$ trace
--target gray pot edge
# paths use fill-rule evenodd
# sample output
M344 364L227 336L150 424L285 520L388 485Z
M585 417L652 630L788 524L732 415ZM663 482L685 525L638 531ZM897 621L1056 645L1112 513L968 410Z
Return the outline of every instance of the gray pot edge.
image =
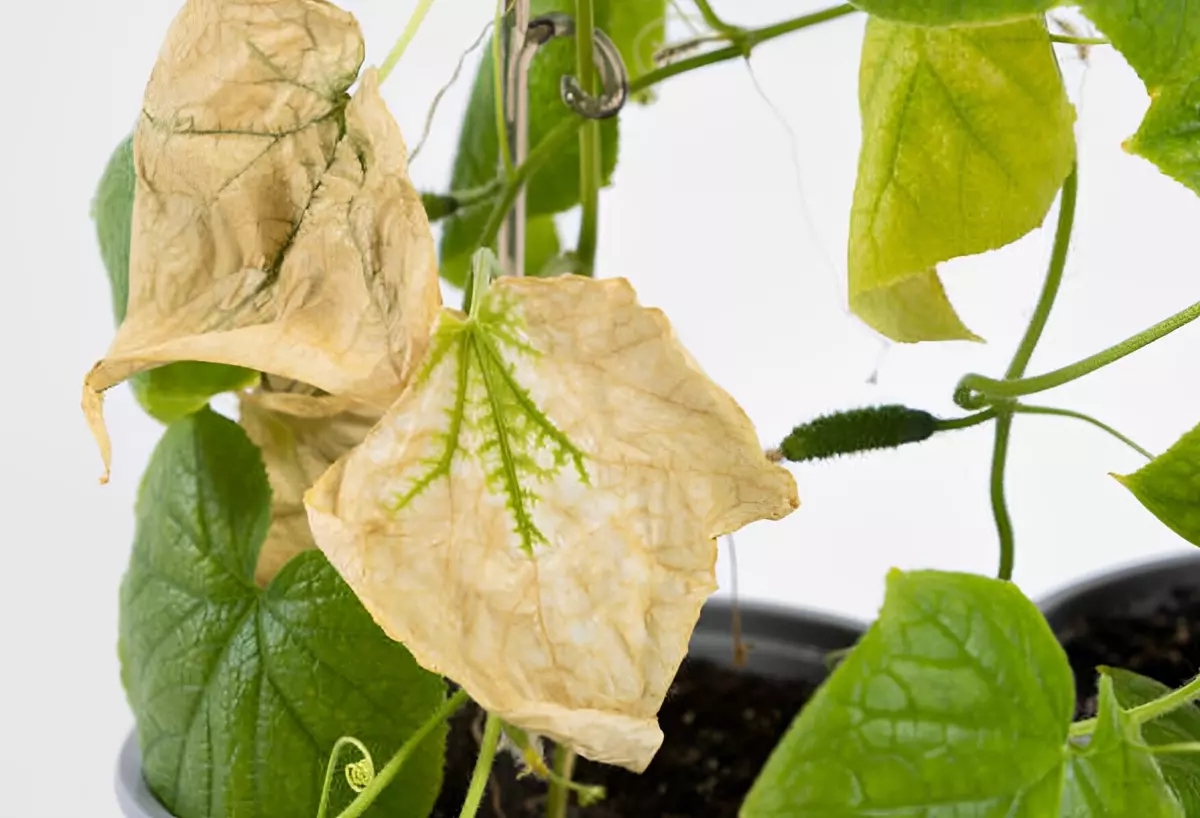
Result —
M738 602L744 640L753 647L749 665L752 670L761 671L763 662L771 676L770 657L776 659L776 665L808 664L827 650L850 646L866 631L867 624L854 619L820 611L772 603ZM132 729L122 744L115 771L115 789L118 806L125 818L175 818L156 799L143 779L136 729ZM728 664L732 663L732 645L727 627L732 617L731 599L711 597L703 608L689 647L689 654ZM796 646L796 632L815 635L816 645ZM790 640L784 629L790 623L793 635Z

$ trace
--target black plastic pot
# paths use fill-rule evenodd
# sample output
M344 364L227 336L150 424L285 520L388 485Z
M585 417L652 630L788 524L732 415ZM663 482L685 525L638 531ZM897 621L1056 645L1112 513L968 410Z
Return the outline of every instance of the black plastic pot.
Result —
M1186 600L1200 598L1200 551L1096 574L1048 597L1039 605L1055 634L1066 651L1075 676L1080 713L1090 713L1095 687L1095 665L1108 664L1141 672L1172 686L1195 674L1200 666L1200 624L1181 612L1196 604Z
M742 640L747 648L746 662L740 672L783 681L804 681L816 685L828 675L827 656L829 652L851 647L863 634L866 626L844 618L783 607L743 602L739 607ZM712 599L704 607L691 641L689 657L708 660L731 668L736 666L733 648L733 608L725 599ZM126 818L172 818L149 791L142 778L136 736L132 732L123 745L117 766L116 789L118 803Z

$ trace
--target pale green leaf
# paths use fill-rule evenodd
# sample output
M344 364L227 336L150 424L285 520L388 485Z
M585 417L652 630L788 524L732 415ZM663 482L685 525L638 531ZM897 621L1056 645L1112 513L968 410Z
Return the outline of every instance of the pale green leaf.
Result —
M868 324L896 341L974 339L947 301L936 273L937 263L1005 246L1041 224L1074 159L1074 109L1068 101L1044 23L1040 20L962 28L925 28L871 19L867 25L860 75L860 102L863 118L863 143L851 217L849 260L850 307Z
M1190 543L1200 546L1200 425L1187 433L1166 452L1130 475L1114 475L1119 482L1131 491L1138 500L1163 523Z
M1065 770L1061 811L1062 818L1183 818L1184 810L1164 779L1152 754L1145 749L1139 726L1122 710L1114 693L1112 679L1102 675L1100 679L1099 713L1096 727L1085 747L1073 746Z
M124 686L135 715L146 783L176 818L252 815L258 818L315 817L328 753L338 738L350 734L364 742L380 767L444 700L443 680L420 669L403 646L388 639L320 552L309 551L291 560L264 590L254 584L255 565L270 521L270 490L258 451L236 424L206 409L171 425L153 455L140 490L133 555L121 589L119 649ZM445 727L421 745L367 815L424 818L439 792ZM339 775L334 794L334 814L347 804L352 794Z
M1075 703L1071 670L1045 619L1013 584L976 576L925 571L908 573L893 570L889 576L886 598L878 619L797 718L769 760L743 806L742 818L902 816L906 818L1041 818L1055 813L1059 803L1068 728Z

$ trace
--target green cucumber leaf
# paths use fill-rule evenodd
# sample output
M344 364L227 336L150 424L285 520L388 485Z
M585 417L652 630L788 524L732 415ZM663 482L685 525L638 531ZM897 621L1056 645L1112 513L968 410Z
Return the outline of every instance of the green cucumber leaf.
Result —
M1200 425L1187 433L1168 450L1131 475L1112 475L1125 487L1152 513L1168 527L1191 544L1200 546Z
M1061 4L1061 0L971 0L967 2L960 0L852 0L853 5L877 17L894 21L927 26L947 26L1009 22L1042 14Z
M1080 4L1084 12L1103 32L1143 80L1151 98L1151 104L1137 132L1124 144L1127 150L1152 162L1163 172L1200 194L1200 90L1194 80L1200 73L1200 6L1188 0L1084 0Z
M1074 684L1067 660L1041 613L1010 583L972 575L924 571L904 573L894 569L888 577L886 597L879 618L802 711L768 761L743 806L741 818L888 816L919 818L1047 816L1055 814L1060 801L1068 730L1074 707Z
M131 136L120 143L112 155L100 180L92 208L101 255L109 278L114 318L118 325L124 320L129 293L129 270L132 218L136 180ZM247 388L257 382L259 373L243 368L211 363L186 361L171 364L136 374L130 381L134 395L145 411L161 422L168 423L202 409L214 395Z
M1164 778L1184 807L1186 815L1200 817L1200 758L1193 754L1164 753L1155 757ZM1141 725L1141 739L1150 746L1200 742L1200 708L1190 703ZM1100 672L1110 679L1119 706L1127 710L1165 696L1172 689L1157 681L1127 670L1101 667Z
M1095 729L1085 747L1072 746L1063 781L1062 807L1059 814L1065 818L1104 818L1120 816L1137 816L1141 818L1184 818L1183 808L1165 781L1153 755L1145 750L1140 728L1122 709L1115 694L1112 678L1102 674L1099 684L1099 713Z
M460 133L451 186L454 191L477 189L492 183L501 168L496 125L490 38L483 54ZM651 55L663 43L666 0L599 0L595 5L596 25L610 35L630 69L635 78L643 65L652 67ZM529 77L530 147L535 147L560 121L577 116L561 102L561 77L575 74L575 44L567 38L559 38L542 47L533 61ZM572 139L565 148L548 159L528 181L527 210L530 217L554 215L580 203L578 141ZM456 286L465 286L472 256L477 249L494 203L494 197L458 211L445 220L440 249L442 277ZM601 122L601 183L608 186L617 163L619 133L617 117ZM574 12L574 0L533 0L530 11L534 17L551 12Z
M178 818L251 814L260 818L315 816L329 752L337 739L350 734L364 742L380 767L445 699L442 679L419 668L405 648L387 638L320 552L308 551L291 560L264 590L254 584L254 569L270 520L270 490L259 452L238 425L206 409L171 424L155 451L141 486L132 559L121 590L119 651L124 685L136 719L145 779L156 796ZM418 749L367 815L427 816L440 788L445 729L441 729ZM335 815L353 795L339 774L331 803Z
M849 252L849 297L852 310L876 330L896 341L977 340L960 320L946 296L936 271L937 263L1006 246L1041 224L1074 160L1073 113L1043 20L960 28L922 28L873 18L867 22L859 82L864 135L851 217Z

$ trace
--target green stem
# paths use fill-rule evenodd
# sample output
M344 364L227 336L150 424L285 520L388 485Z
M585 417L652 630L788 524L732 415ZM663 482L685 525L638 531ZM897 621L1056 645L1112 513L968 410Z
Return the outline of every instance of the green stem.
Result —
M401 747L383 769L379 771L368 786L339 814L337 818L358 818L365 812L399 772L405 762L425 739L440 725L452 716L468 699L466 691L460 689L442 704L438 709Z
M506 12L504 0L497 0L494 16L492 42L492 60L494 111L499 147L506 179L511 183L514 176L514 166L508 131L508 123L505 107L505 83L507 76L505 50L502 41L504 34L503 18Z
M1128 710L1127 713L1135 724L1141 725L1160 717L1200 698L1200 675L1185 685L1168 693L1161 697ZM1091 734L1096 727L1096 719L1094 718L1072 723L1069 733L1073 738Z
M475 818L482 801L491 771L501 732L502 722L497 716L489 713L487 719L478 757L463 806L458 818Z
M416 35L428 12L433 4L434 0L419 0L418 4L400 37L387 56L379 69L378 80L381 85L390 75L397 64Z
M1000 580L1011 580L1013 571L1015 554L1014 534L1010 516L1007 508L1004 482L1008 447L1013 417L1011 410L1000 410L997 416L990 480L990 497L999 540L1000 560L997 575Z
M570 748L562 745L555 745L553 768L554 774L551 778L550 783L546 814L547 818L566 818L570 797L570 784L573 773L576 755Z
M601 134L599 121L589 120L584 122L579 134L581 220L576 253L583 274L592 275L597 247L599 223L599 195L601 168ZM595 30L593 0L576 0L576 71L581 88L588 94L595 94L596 74L594 59L594 35Z
M1200 742L1183 742L1163 745L1147 745L1140 747L1147 752L1154 754L1189 754L1200 753Z
M1013 381L1001 381L970 373L960 381L955 393L955 403L964 408L977 409L995 402L1009 400L1055 388L1075 380L1115 362L1168 335L1200 317L1200 301L1184 310L1108 349L1070 365L1039 376Z
M935 424L935 432L956 430L968 428L988 422L998 415L998 410L994 407L990 407L982 411L961 418L945 419L938 419Z
M1067 417L1084 421L1108 433L1148 459L1153 459L1154 455L1112 427L1091 416L1073 410L1050 407L1028 405L1018 403L1012 405L1012 409L1015 413Z
M587 120L581 117L569 117L561 120L540 142L506 182L498 197L481 238L481 246L490 246L495 242L507 214L513 205L522 187L543 164L562 149L566 143ZM630 83L630 94L635 95L650 88L667 79L695 69L744 56L742 49L731 46L694 57L648 72ZM753 46L802 29L856 12L856 7L844 4L758 29L746 31L747 42Z
M1094 45L1100 46L1111 44L1108 39L1100 37L1081 37L1057 34L1050 34L1050 40L1054 43L1089 46Z
M725 35L732 41L736 42L745 35L745 30L739 27L724 22L715 12L707 0L693 0L706 24L712 29Z
M1061 285L1067 259L1074 221L1078 187L1078 177L1077 166L1073 166L1063 183L1058 220L1051 260L1045 281L1033 315L1005 376L1006 381L1021 378L1041 337Z

